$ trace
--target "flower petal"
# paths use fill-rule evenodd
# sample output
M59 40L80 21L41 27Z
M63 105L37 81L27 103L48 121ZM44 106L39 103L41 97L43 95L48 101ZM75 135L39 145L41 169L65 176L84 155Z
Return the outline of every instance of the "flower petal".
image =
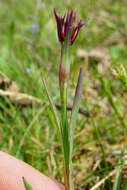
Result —
M77 36L79 31L84 24L81 19L80 21L74 29L73 29L71 37L71 46L75 40Z
M57 14L55 8L54 10L54 14L56 19L57 25L57 29L59 41L62 42L64 41L64 34L65 36L64 31L64 21L65 15L63 18Z

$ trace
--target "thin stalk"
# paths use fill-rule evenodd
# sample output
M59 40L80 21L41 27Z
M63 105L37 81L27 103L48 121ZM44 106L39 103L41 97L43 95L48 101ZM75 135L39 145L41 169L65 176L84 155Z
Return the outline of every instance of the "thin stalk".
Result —
M67 82L60 81L62 80L60 78L59 82L60 88L61 105L61 133L63 146L64 160L64 173L65 189L68 190L69 190L69 185L68 181L70 180L68 180L69 176L68 178L69 174L68 172L69 160L69 150L68 133L68 129L67 112ZM61 62L62 60L61 64L63 61L63 55L61 55L62 59ZM64 50L60 51L63 52L63 51ZM62 67L62 65L59 66Z
M64 172L65 188L66 190L70 190L69 177L70 179L69 164L69 145L68 128L67 110L67 86L70 69L70 65L69 61L70 55L70 41L71 29L69 24L67 31L65 42L62 44L61 45L61 58L59 72L59 84L60 88L61 106L61 131L63 144L64 156Z

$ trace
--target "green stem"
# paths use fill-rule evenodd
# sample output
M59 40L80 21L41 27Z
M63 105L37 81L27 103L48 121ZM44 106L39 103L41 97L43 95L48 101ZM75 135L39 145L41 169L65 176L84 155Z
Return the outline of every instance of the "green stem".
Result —
M67 78L68 78L67 76L69 72L69 66L67 66L69 63L69 57L68 52L66 55L65 53L65 49L66 49L62 43L61 50L61 58L59 74L59 84L60 88L61 106L61 133L63 145L64 161L64 174L65 188L66 190L70 190L69 185L69 169L68 171L69 165L69 149L68 132L68 128L67 111Z
M69 144L69 131L67 115L67 86L70 70L70 65L69 61L70 55L70 48L71 30L72 21L72 17L71 15L70 22L67 27L66 31L66 35L65 42L61 44L61 58L59 72L59 84L60 88L61 106L61 130L63 146L64 160L64 174L65 186L65 190L72 190L74 189L70 189L70 174L69 167L70 169L69 154L70 149Z

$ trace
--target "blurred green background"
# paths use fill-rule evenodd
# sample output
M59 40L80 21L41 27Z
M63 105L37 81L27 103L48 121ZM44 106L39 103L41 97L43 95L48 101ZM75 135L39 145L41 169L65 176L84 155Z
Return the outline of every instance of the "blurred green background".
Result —
M81 107L86 114L79 114L78 120L75 133L73 162L74 166L74 181L77 189L89 189L111 171L117 165L121 148L123 144L126 148L127 140L127 120L126 122L127 114L126 108L127 104L127 77L126 73L127 53L127 24L126 20L127 16L127 0L109 0L105 1L85 0L70 0L66 1L44 0L19 1L15 0L1 0L0 3L0 149L9 153L21 159L30 164L45 174L63 183L63 173L62 169L63 165L61 149L58 134L55 123L41 79L42 72L45 77L50 92L55 103L60 103L59 92L58 74L60 55L60 45L57 38L57 34L55 18L52 11L55 7L59 15L63 15L69 9L73 9L76 13L77 17L87 22L80 32L75 43L71 48L71 73L69 82L68 99L68 104L72 105L73 96L80 67L83 67L84 71L83 93ZM109 181L101 185L98 189L110 189L115 178L112 176ZM126 164L123 170L123 184L126 174ZM121 72L121 64L124 68Z

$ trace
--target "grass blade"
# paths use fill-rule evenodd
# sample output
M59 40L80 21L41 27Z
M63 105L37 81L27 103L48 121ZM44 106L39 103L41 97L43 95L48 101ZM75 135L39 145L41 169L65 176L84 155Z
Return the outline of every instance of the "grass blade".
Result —
M42 79L46 92L50 105L55 119L57 127L58 127L59 132L61 132L60 128L60 124L59 119L58 117L56 108L50 95L48 89L44 78L42 76Z
M114 183L113 190L120 190L121 181L122 177L122 172L123 160L122 159L124 155L124 151L122 148L119 161L119 165L118 165L116 178Z
M37 113L34 117L33 119L28 126L21 140L20 141L16 154L16 157L18 157L20 153L20 151L26 138L29 133L29 132L33 126L37 119L40 115L44 109L45 108L40 108L42 109L39 109Z
M24 177L23 178L24 185L26 190L33 190L33 189L29 183L28 183Z

